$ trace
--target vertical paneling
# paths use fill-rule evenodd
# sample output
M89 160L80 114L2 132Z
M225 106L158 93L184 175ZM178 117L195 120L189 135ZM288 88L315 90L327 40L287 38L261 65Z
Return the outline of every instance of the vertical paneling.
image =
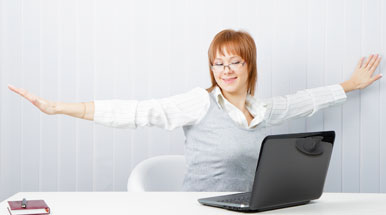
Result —
M213 10L216 15L220 19L218 23L212 23L213 25L218 27L217 31L213 32L215 34L224 29L239 29L243 26L238 24L241 22L239 17L241 11L239 10L240 6L240 2L235 2L230 0L220 1L216 0L214 3L211 7L207 7L205 13L211 13ZM202 6L197 6L197 10L198 12L201 8L206 7L204 1L199 2L195 3ZM202 18L201 16L197 16L198 19ZM205 20L200 20L200 21L205 23ZM213 35L211 39L213 39Z
M195 38L193 34L195 30L196 26L193 24L192 20L195 19L194 14L194 9L192 3L192 1L186 0L183 2L185 3L183 12L184 11L186 19L182 28L181 29L184 33L183 42L184 40L184 52L182 62L183 60L183 70L181 69L178 71L182 73L184 77L183 81L186 85L190 85L191 83L195 81L196 80L191 79L191 74L193 74L194 70L193 71L192 66L196 61L193 57L195 56L194 51L194 45L192 44L196 44L196 41L192 40Z
M59 101L74 101L76 98L76 16L75 11L76 5L76 1L58 1L58 40L59 44L58 51L59 59L58 63L59 67L58 73ZM58 185L60 190L71 191L75 191L76 179L76 119L62 115L61 114L59 117L58 147L59 151L58 156L59 171L58 176Z
M199 29L200 34L198 46L196 48L198 53L191 53L199 57L195 61L195 67L193 67L193 74L194 74L193 79L199 79L196 81L192 82L190 89L196 86L204 87L205 88L211 86L211 83L209 73L208 62L209 64L208 57L208 50L211 42L216 33L225 28L220 25L216 25L218 24L213 22L210 24L208 23L207 14L211 12L205 12L208 11L213 11L211 7L207 7L206 3L205 1L199 2L197 0L198 8L196 13L198 24L198 26L202 26ZM220 3L224 3L221 0ZM202 10L203 7L206 10ZM214 32L209 34L208 32ZM195 71L201 71L199 72L194 72ZM218 30L215 28L220 28ZM220 12L216 12L217 14Z
M324 79L324 84L328 85L340 83L342 79L342 73L343 65L342 57L344 54L343 46L344 40L344 27L343 29L344 21L343 17L344 5L344 0L339 0L337 1L326 1L327 5L326 30L325 64ZM327 177L325 188L326 191L341 191L341 173L342 165L341 167L342 137L342 110L341 106L337 106L324 110L324 130L334 130L336 134L332 158L331 159L331 165Z
M59 68L58 61L59 56L58 51L59 42L58 39L58 16L57 10L59 5L57 1L43 0L40 5L40 68L40 96L49 100L54 101L58 100L58 96L60 89L58 86L59 77L58 68ZM59 151L58 146L59 140L58 136L59 132L58 123L58 116L53 116L42 114L40 116L41 121L40 132L41 139L40 160L40 190L47 191L54 191L58 190L58 159Z
M232 4L227 1L214 1L215 5L207 5L205 1L188 1L193 9L190 14L191 16L191 23L194 28L190 28L188 25L189 32L191 39L196 42L190 43L187 50L192 50L192 52L188 53L190 61L188 65L190 69L188 80L188 86L190 89L196 86L205 87L210 86L210 80L208 72L208 49L211 41L217 32L225 28L229 28L230 22L227 18L227 13L224 13L224 11L229 11L229 9L220 10L223 7L228 6ZM222 20L222 24L207 21L211 19L205 18L210 14L208 13L213 13ZM232 21L236 22L237 13L237 9L233 12L234 14ZM235 2L231 3L235 6L231 9L235 9L236 5ZM220 28L222 29L215 29Z
M359 182L360 146L360 91L356 91L348 94L348 98L345 104L343 104L342 119L342 165L342 192L359 192ZM361 0L349 1L345 0L344 3L345 7L344 12L344 46L343 79L349 79L356 66L356 62L358 62L361 56L361 25L357 24L361 22L361 15L362 11L361 6Z
M113 8L115 7L114 1L110 2L104 1L95 1L95 59L95 89L96 99L105 99L109 98L112 99L113 95L112 89L114 85L114 72L111 67L114 63L114 50L112 46L113 44L112 24L113 18L112 13L114 12ZM113 190L113 163L114 141L113 129L105 129L99 126L95 126L94 143L94 173L93 177L94 185L94 190L100 191L105 190Z
M307 65L305 61L307 60L307 43L303 42L307 40L307 0L303 0L298 2L298 4L291 4L290 8L291 12L290 18L291 22L290 25L292 28L288 36L289 49L291 53L292 59L286 72L291 73L290 84L290 88L289 92L295 92L307 88ZM301 132L305 130L306 120L305 118L299 118L301 119L296 119L289 122L289 132Z
M275 1L252 1L256 2L256 6L252 8L256 11L254 12L252 11L248 14L240 12L240 15L245 14L245 20L250 20L247 22L251 28L252 37L254 35L257 51L257 71L258 77L257 82L257 86L255 89L255 97L262 98L268 98L272 97L272 81L273 65L275 64L273 56L274 52L273 47L273 39L275 26L271 22L267 22L267 20L275 20L275 14L273 13L275 5ZM271 134L271 129L269 128L265 130L266 134ZM256 14L256 18L252 19L249 16L249 14ZM244 23L243 19L240 23Z
M324 1L312 0L307 2L307 63L306 61L307 70L306 74L307 78L307 88L312 88L319 87L324 85L324 79L323 75L325 58L324 51L325 53L325 35L326 29L325 22L327 13L326 10L326 5ZM312 117L306 119L306 123L307 131L314 131L323 130L323 110L315 113Z
M21 1L21 8L21 67L22 74L21 81L21 85L30 91L39 94L40 92L40 54L40 5L39 1L35 0L33 1ZM39 191L39 169L40 151L41 147L40 142L40 112L26 100L22 100L22 110L21 114L22 118L21 131L22 144L21 149L21 187L23 191Z
M200 20L200 23L204 21L206 23L202 26L205 32L201 37L203 38L203 47L200 47L206 54L210 44L210 43L214 36L220 31L226 28L230 28L229 23L224 19L228 15L224 13L225 9L225 5L230 4L226 1L213 0L215 1L206 1L204 6L202 2L196 1L193 5L193 2L189 1L185 4L188 9L194 5L195 10L190 13L186 16L186 20L194 25L194 22L191 21L193 16ZM200 53L200 57L205 59L203 62L196 62L200 64L204 62L207 67L208 61L208 56ZM204 73L210 69L206 67L204 71L196 74L204 74L208 76L210 74ZM232 5L234 10L236 10L236 1ZM232 16L234 20L236 16Z
M206 36L206 31L211 30L207 26L205 16L205 11L215 7L205 8L206 6L204 1L187 1L187 6L186 11L188 18L186 22L184 29L186 36L185 41L187 42L186 47L186 54L184 70L185 75L185 81L190 89L195 86L200 86L205 87L210 82L204 81L209 77L208 72L208 61L207 54L209 43L204 47L201 45L205 42L203 41L204 33ZM224 23L226 14L223 12L221 18ZM225 4L217 5L219 10ZM213 38L215 35L208 35L209 37ZM218 10L213 12L217 14Z
M4 80L3 75L4 69L3 65L4 55L4 44L3 46L5 32L4 31L4 21L3 0L0 0L0 86L5 86L7 85ZM3 144L1 144L2 140L3 123L1 122L5 121L1 119L3 119L3 99L4 97L3 90L1 87L0 92L0 190L5 190L5 185L3 181L4 177L4 169L5 163L3 159ZM1 195L0 198L1 200Z
M275 2L273 1L252 1L257 3L256 7L254 8L256 16L256 19L252 19L248 16L244 19L248 19L252 22L248 26L253 26L254 30L256 36L255 41L257 49L257 67L258 77L257 86L255 94L256 97L261 97L268 98L272 96L272 89L271 85L272 77L273 55L273 33L274 28L273 24L266 20L274 20L275 14L273 13ZM253 14L253 12L250 13Z
M134 82L133 77L134 72L129 67L129 65L135 63L130 54L135 52L131 50L130 38L132 33L130 31L132 23L136 20L131 19L130 12L131 3L123 0L120 0L115 3L121 7L113 7L113 29L112 33L114 54L115 58L111 70L115 73L114 78L114 97L118 99L132 99L132 91L131 89ZM125 190L127 182L131 169L131 164L130 160L132 140L131 140L134 130L120 129L114 129L114 167L113 190Z
M95 18L94 10L95 0L83 0L76 2L78 9L76 13L77 20L76 27L76 39L77 43L76 50L76 80L77 84L76 89L76 96L78 101L92 101L94 97L94 93L95 55L94 57L95 49L94 45L95 41L95 27L94 22ZM88 191L93 190L93 176L94 172L93 169L94 159L93 155L94 149L94 124L88 121L76 120L77 129L76 138L76 159L77 163L76 172L76 191Z
M128 55L126 65L127 63L127 73L124 73L127 75L126 84L128 92L123 92L125 91L120 90L116 92L116 96L121 96L122 94L122 99L134 99L136 98L134 90L136 87L134 86L136 82L134 74L135 68L135 64L136 66L138 60L137 58L138 54L134 48L137 43L137 39L133 36L137 32L134 28L135 23L137 23L137 20L133 12L136 10L134 6L135 2L129 0L127 8L127 28L128 32L127 41L127 46ZM127 155L123 158L127 164L127 168L130 172L120 173L125 175L125 179L127 179L131 171L134 166L133 158L136 153L134 150L134 136L137 130L130 130L126 131L122 130L117 132L118 136L117 137L117 142L121 138L126 138L125 144L128 148ZM124 187L126 191L126 184L127 180L121 179L119 180L124 180L120 186ZM119 136L121 134L128 135L125 137ZM121 161L117 158L117 162Z
M238 28L248 32L255 40L256 47L257 51L257 60L258 66L257 70L258 74L258 81L257 85L255 89L255 98L257 94L261 95L259 88L261 81L261 75L263 72L265 77L270 77L270 72L268 67L267 72L264 66L262 69L262 63L258 60L262 57L260 51L263 51L264 55L267 55L267 58L269 58L270 52L270 41L266 41L267 38L263 36L263 32L259 31L259 25L263 25L264 16L267 16L267 13L259 14L264 12L259 10L259 3L266 3L266 7L272 6L273 4L270 5L265 2L260 1L247 0L249 1L238 1L237 7L238 15L237 23L236 28ZM264 52L264 48L260 48L264 43L266 46L266 52ZM255 14L253 19L251 19L251 14ZM263 65L267 66L266 61ZM268 30L264 32L272 32ZM263 71L261 74L259 71ZM244 6L248 5L248 7Z
M155 98L162 98L167 96L171 96L170 91L172 79L170 68L170 64L174 63L174 60L170 58L169 51L171 42L170 37L171 24L170 17L166 14L170 14L171 10L171 0L166 0L162 1L152 0L149 8L148 9L152 18L149 24L149 35L153 35L149 41L151 47L150 51L145 57L148 63L149 62L147 71L149 71L149 93L150 97ZM171 133L158 128L150 129L148 155L152 157L157 155L169 153L169 134ZM158 9L164 7L163 11Z
M152 98L149 94L149 80L153 72L148 70L151 63L148 58L148 57L151 50L150 43L152 36L150 33L150 28L151 16L149 9L151 1L149 0L138 2L131 2L129 10L131 19L130 24L130 34L133 36L130 38L130 42L132 53L132 63L129 67L129 73L131 78L135 80L131 89L133 99L143 100ZM133 166L137 165L141 161L148 158L149 137L151 128L138 128L133 134L132 140L131 161Z
M360 142L361 146L360 175L360 191L373 192L378 192L380 187L380 170L379 141L380 133L379 129L380 121L379 115L380 113L379 82L370 86L361 92L361 101L360 108L361 112L360 119ZM379 24L380 20L379 7L379 1L375 0L369 1L362 1L362 10L363 8L361 43L362 51L362 55L367 55L381 52L380 45L380 33Z
M107 84L111 84L111 90L113 98L118 99L116 93L119 88L117 87L116 80L120 78L120 74L122 73L124 68L120 62L124 62L123 61L122 57L124 57L122 51L125 46L125 40L126 39L122 38L124 31L121 31L118 26L126 26L125 22L121 24L118 18L120 15L118 7L109 6L106 15L109 14L109 16L106 20L106 26L102 26L109 33L105 35L109 45L108 49L110 53L106 59L106 65L109 65L109 69L114 75L109 76L107 80ZM109 143L105 142L101 142L99 146L104 149L108 150L108 156L104 157L104 159L100 161L110 165L105 171L111 172L108 182L111 183L111 187L109 186L101 189L104 190L115 190L115 181L117 174L116 166L117 150L118 141L116 137L116 130L119 130L114 128L112 135L112 139L108 140L106 139ZM118 5L119 1L115 0L116 1L111 1L111 5ZM125 5L120 3L120 8L125 8ZM99 82L104 84L104 78Z
M274 19L272 20L274 27L273 32L274 30L273 41L273 55L272 59L274 63L273 62L272 69L272 81L271 85L272 91L272 96L278 96L287 94L290 90L290 78L291 76L289 72L287 72L291 65L291 61L288 56L292 55L290 48L290 44L287 42L291 35L292 30L291 21L291 10L288 9L291 8L291 4L289 1L281 0L275 0L274 15ZM282 133L286 133L289 131L288 122L282 124L272 128L272 132L277 134Z
M386 131L386 113L382 110L386 110L386 85L385 78L380 79L380 111L379 115L380 121L380 192L385 193L386 191ZM386 5L385 1L380 0L380 19L381 19L380 23L381 37L380 36L381 42L381 50L380 52L383 59L382 60L379 66L379 72L385 75L385 71L386 63L385 65L386 49L386 14L385 16L386 10Z
M170 132L155 128L121 129L106 128L93 123L61 115L49 116L41 113L31 104L6 89L7 83L24 88L48 100L68 102L91 101L95 99L135 99L142 100L165 97L186 92L197 86L207 88L210 84L207 56L208 47L215 34L226 28L248 31L254 38L257 46L258 80L256 96L264 98L292 93L302 89L340 83L350 77L360 57L375 53L385 54L386 19L385 14L386 4L383 0L291 1L280 0L270 1L188 1L168 0L164 1L84 0L80 1L48 0L33 1L11 0L0 0L0 200L20 191L123 191L132 168L141 161L151 156L162 154L182 154L184 150L184 137L181 128ZM386 148L385 143L386 115L382 110L386 108L385 78L366 89L349 93L347 102L341 106L337 106L318 112L310 118L294 120L269 129L270 133L279 133L324 130L336 130L337 136L325 190L337 192L386 192ZM384 58L377 72L384 73Z
M185 65L189 58L187 54L187 43L186 37L188 36L185 30L188 17L186 13L187 7L187 1L185 0L181 1L175 0L170 4L170 12L169 17L171 23L169 35L170 40L169 53L168 53L170 61L169 64L170 76L172 77L171 82L170 94L175 95L189 90L185 77L186 77L187 69ZM183 154L184 150L184 142L185 138L182 129L176 129L170 133L169 150L170 154ZM174 17L180 17L177 19ZM204 70L203 73L208 70Z
M8 92L3 92L2 99L7 102L2 102L2 117L1 121L2 133L1 139L2 151L1 158L3 162L2 173L3 171L3 183L6 189L1 191L1 200L21 190L21 105L22 99L15 96ZM3 1L3 13L2 14L4 19L3 34L3 40L4 58L2 59L4 72L3 72L2 77L6 82L15 85L21 85L21 24L21 1Z
M115 75L114 78L114 97L118 99L132 99L132 93L133 83L135 83L134 76L135 74L141 71L131 70L130 65L136 63L132 54L135 54L135 50L131 50L132 44L130 41L131 33L135 33L130 31L132 24L137 21L130 17L131 2L121 0L116 2L122 7L115 7L113 27L114 25L114 33L113 31L114 43L115 62L113 66ZM130 138L134 135L135 130L119 129L115 129L114 134L114 190L126 190L127 179L128 179L131 169L131 147L133 143ZM127 26L121 29L120 26ZM152 62L150 58L148 62Z

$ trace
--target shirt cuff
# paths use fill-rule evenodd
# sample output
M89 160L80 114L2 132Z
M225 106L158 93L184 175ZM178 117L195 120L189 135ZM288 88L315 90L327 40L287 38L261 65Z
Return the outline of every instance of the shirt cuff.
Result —
M339 104L344 102L347 98L346 94L343 88L340 84L335 84L337 85L332 85L324 87L320 87L311 89L308 89L307 92L310 93L313 100L314 106L313 112L309 115L311 116L316 112L321 109L323 109L333 105Z
M346 101L347 97L347 96L343 88L340 84L338 84L329 86L328 87L332 93L334 97L335 103L336 104L342 103Z
M94 100L94 121L95 123L110 127L127 128L136 128L135 118L138 101L134 100Z

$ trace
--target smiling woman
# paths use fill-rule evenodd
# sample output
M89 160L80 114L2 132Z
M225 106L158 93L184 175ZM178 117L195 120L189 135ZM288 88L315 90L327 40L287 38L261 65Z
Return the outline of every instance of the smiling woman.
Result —
M211 70L210 73L212 85L209 89L209 92L213 90L216 86L220 85L221 89L227 91L227 93L241 93L254 95L257 78L256 51L256 46L252 37L247 32L239 32L231 30L224 30L217 34L210 45L208 53L209 65ZM236 79L238 78L238 85L234 84ZM231 87L226 84L233 84ZM224 66L225 62L228 66ZM224 70L228 68L227 72ZM223 85L224 81L226 85Z
M259 99L254 96L257 78L256 46L252 37L247 32L231 30L224 30L217 34L210 45L208 53L210 74L212 86L207 89L197 87L185 93L161 99L139 100L98 100L91 102L74 103L52 102L34 95L25 90L10 86L9 89L21 95L46 114L64 114L83 119L93 120L97 123L108 126L126 128L135 128L143 126L155 126L168 130L182 127L186 138L185 143L185 153L187 170L183 184L183 189L187 191L231 191L246 192L251 190L252 182L260 148L259 144L264 137L264 128L281 123L287 120L300 117L310 116L320 109L341 103L346 100L346 93L356 89L363 89L383 76L379 75L372 75L382 59L377 55L371 55L364 63L364 57L360 59L350 79L342 83L318 88L301 90L292 95L282 96L266 99Z
M216 35L209 48L208 55L210 67L210 74L212 85L208 90L210 92L216 87L220 88L223 96L241 111L245 117L248 125L252 122L253 116L246 107L246 94L254 95L257 78L256 51L256 46L252 37L247 32L238 32L231 30L224 30Z

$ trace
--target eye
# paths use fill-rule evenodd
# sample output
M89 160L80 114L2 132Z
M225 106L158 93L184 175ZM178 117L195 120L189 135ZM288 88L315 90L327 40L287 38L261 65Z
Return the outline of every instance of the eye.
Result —
M240 63L240 61L234 61L236 62L233 62L231 63L236 65Z
M220 63L215 63L214 66L222 66L224 64Z

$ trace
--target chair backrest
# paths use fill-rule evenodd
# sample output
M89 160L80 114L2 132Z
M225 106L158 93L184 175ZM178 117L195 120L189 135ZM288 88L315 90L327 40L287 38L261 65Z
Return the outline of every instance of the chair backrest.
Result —
M182 191L182 184L186 169L184 156L180 155L164 155L162 156L152 157L141 162L133 169L128 180L127 188L129 192L135 192L158 191Z

